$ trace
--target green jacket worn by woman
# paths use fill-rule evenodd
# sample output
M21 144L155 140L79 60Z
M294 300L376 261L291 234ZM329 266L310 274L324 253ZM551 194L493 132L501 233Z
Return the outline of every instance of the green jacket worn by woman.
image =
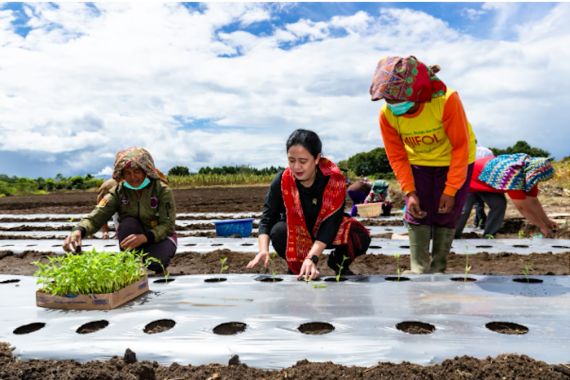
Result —
M120 183L107 194L99 203L96 208L73 229L81 229L83 236L91 235L98 231L102 225L110 219L116 211L119 215L119 224L125 217L134 217L140 220L147 232L146 234L150 241L158 242L163 240L174 233L176 210L172 190L159 180L152 179L150 185L141 190L137 191L126 188Z

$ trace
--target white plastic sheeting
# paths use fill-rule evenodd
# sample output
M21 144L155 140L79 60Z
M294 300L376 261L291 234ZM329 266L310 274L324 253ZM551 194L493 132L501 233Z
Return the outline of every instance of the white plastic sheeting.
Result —
M174 362L185 364L227 363L231 355L238 354L242 362L254 367L269 368L287 367L302 359L314 361L331 361L345 365L371 366L380 361L432 364L459 355L468 355L481 358L506 353L518 353L551 363L565 363L570 355L570 323L570 279L566 276L542 276L543 284L517 284L508 276L473 276L478 282L460 283L450 281L450 276L414 276L408 282L388 282L382 276L356 277L344 282L319 282L327 288L317 288L288 276L280 283L263 283L254 280L255 275L227 275L227 282L205 284L204 279L213 276L182 276L167 284L157 284L150 280L151 293L119 309L108 311L67 311L42 309L35 306L34 281L32 277L0 275L0 282L17 279L17 283L0 284L0 341L8 342L15 347L15 356L24 359L69 359L84 360L107 359L114 355L122 355L127 347L135 351L139 360L156 360L163 364ZM512 322L528 327L526 335L505 335L491 331L485 327L488 322ZM403 321L421 321L435 326L435 332L428 335L413 335L398 330L395 325ZM327 335L304 335L296 329L305 322L328 322L336 329ZM226 336L215 335L211 330L219 324L233 321L248 324L242 334ZM177 325L162 333L148 335L142 331L147 324L160 319L173 319ZM110 323L107 327L91 334L80 335L75 332L82 324L103 319ZM46 323L43 329L24 335L14 335L15 328L32 323Z
M549 252L556 253L570 252L570 240L566 239L496 239L492 240L478 239L462 239L453 241L452 251L459 254L474 254L482 252L487 252L491 254L505 252L526 255L533 253L545 253ZM235 252L258 252L257 238L227 238L183 237L178 239L178 248L177 253L190 252L205 253L223 249L228 249ZM29 251L63 253L62 245L63 239L58 240L50 239L16 239L14 240L0 240L0 251L7 250L17 254ZM407 240L397 240L378 238L373 238L367 254L382 254L386 255L409 254L409 244ZM113 239L106 240L96 239L84 239L83 244L83 250L90 250L94 248L100 251L107 251L114 252L119 250L117 241Z

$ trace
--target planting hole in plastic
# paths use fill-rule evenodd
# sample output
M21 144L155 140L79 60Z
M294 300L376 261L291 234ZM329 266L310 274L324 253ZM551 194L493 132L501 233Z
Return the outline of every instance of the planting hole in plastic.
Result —
M175 279L170 277L168 278L161 278L153 281L153 283L159 283L157 284L165 283L169 283L175 281Z
M410 281L410 278L401 276L400 277L394 276L389 276L384 279L387 281L397 282Z
M45 323L39 322L35 322L37 323L33 323L21 326L15 329L13 332L16 335L22 335L31 333L39 330L45 327Z
M543 281L542 279L532 278L528 277L530 278L517 278L513 279L513 281L519 283L532 284L536 284L543 283Z
M209 278L204 280L204 282L210 283L223 282L227 280L226 278L222 277L215 277L213 278Z
M410 248L409 245L401 245L400 248L405 249L409 249Z
M97 320L99 321L94 321L86 323L79 327L76 331L76 333L81 334L89 334L103 329L109 325L109 322L105 320Z
M265 276L260 276L255 278L256 281L265 282L278 282L283 281L283 279L279 277Z
M338 278L338 281L336 277L327 277L323 280L327 282L343 282L349 280L345 277L342 276Z
M451 278L451 281L460 282L476 282L477 280L477 279L469 277L455 277Z
M520 244L516 244L512 246L515 248L529 248L529 246L527 245Z
M369 245L369 249L380 249L383 247L375 245L371 245L370 247Z
M329 323L321 322L310 322L308 323L301 324L298 328L299 331L305 334L312 335L322 335L327 334L331 332L335 329L333 325Z
M492 331L503 334L514 335L521 335L526 334L529 330L527 327L519 324L508 322L490 322L486 324L487 328Z
M493 248L493 246L489 245L476 245L476 248Z
M404 321L397 324L396 327L399 330L407 333L416 335L421 334L431 334L436 330L435 326L428 323L417 321Z
M174 320L168 319L160 319L162 320L158 320L151 322L145 326L144 331L145 333L150 334L162 333L171 329L175 326L176 322Z
M16 283L20 282L20 279L7 279L9 280L0 281L0 284L7 284Z
M213 332L218 335L235 335L241 333L245 331L247 326L245 323L239 322L227 322L229 323L224 323L217 326L213 329Z

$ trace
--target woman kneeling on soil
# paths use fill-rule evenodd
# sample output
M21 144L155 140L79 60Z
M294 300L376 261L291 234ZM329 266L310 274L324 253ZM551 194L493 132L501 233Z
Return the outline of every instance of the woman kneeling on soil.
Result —
M298 129L289 136L286 146L289 167L276 175L266 196L263 212L259 227L259 253L248 263L247 268L252 268L262 261L267 268L270 259L269 248L270 239L276 252L287 261L290 273L297 274L298 278L315 279L320 275L316 265L325 248L334 248L328 259L328 266L338 274L353 274L347 269L354 258L365 253L370 243L369 231L359 222L345 215L344 208L346 189L345 179L339 168L332 162L321 155L322 142L314 131Z
M117 233L120 247L125 250L131 249L143 252L159 260L163 266L153 262L149 265L149 269L159 273L167 267L177 248L177 240L175 232L175 205L172 192L167 185L167 180L163 173L156 169L151 155L143 148L132 147L117 153L114 167L113 178L119 183L98 204L95 209L74 228L69 236L65 239L63 247L66 252L78 251L82 238L93 234L117 212L119 216L119 227Z
M447 259L454 236L456 224L467 196L469 181L475 158L475 138L467 119L460 98L456 91L450 89L434 75L440 70L437 66L428 67L414 57L386 57L378 63L370 89L371 100L385 99L386 103L380 111L380 128L386 152L391 166L406 197L406 209L405 220L408 224L411 256L411 270L415 273L445 272ZM428 249L433 238L431 258Z

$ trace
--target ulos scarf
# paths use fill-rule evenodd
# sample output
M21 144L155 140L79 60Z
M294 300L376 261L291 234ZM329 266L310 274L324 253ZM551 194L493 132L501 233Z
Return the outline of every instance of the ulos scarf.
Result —
M293 273L298 274L305 259L313 244L313 240L307 228L298 189L292 171L288 167L282 174L281 188L286 209L287 239L286 259L289 268ZM336 212L343 207L346 193L346 186L344 176L338 167L328 159L321 157L318 165L323 175L330 177L323 194L322 205L313 229L313 237L316 235L322 223ZM333 241L333 245L348 244L348 251L350 258L354 259L355 254L354 250L360 248L359 242L350 243L350 228L355 226L364 228L359 222L352 218L345 216Z
M131 147L117 152L114 166L113 179L119 182L119 181L123 180L123 169L133 167L138 167L142 169L148 178L159 180L168 185L168 181L165 175L159 170L155 166L153 158L146 149L138 147Z
M446 85L435 75L439 70L439 66L436 65L428 67L414 56L410 56L405 58L396 56L392 57L385 57L378 62L369 91L373 102L382 99L401 101L428 102L433 98L445 95L446 91Z
M521 190L528 192L539 182L548 180L554 175L554 169L551 163L552 159L548 158L532 157L523 153L511 154L500 155L487 162L478 178L481 181L498 190Z

